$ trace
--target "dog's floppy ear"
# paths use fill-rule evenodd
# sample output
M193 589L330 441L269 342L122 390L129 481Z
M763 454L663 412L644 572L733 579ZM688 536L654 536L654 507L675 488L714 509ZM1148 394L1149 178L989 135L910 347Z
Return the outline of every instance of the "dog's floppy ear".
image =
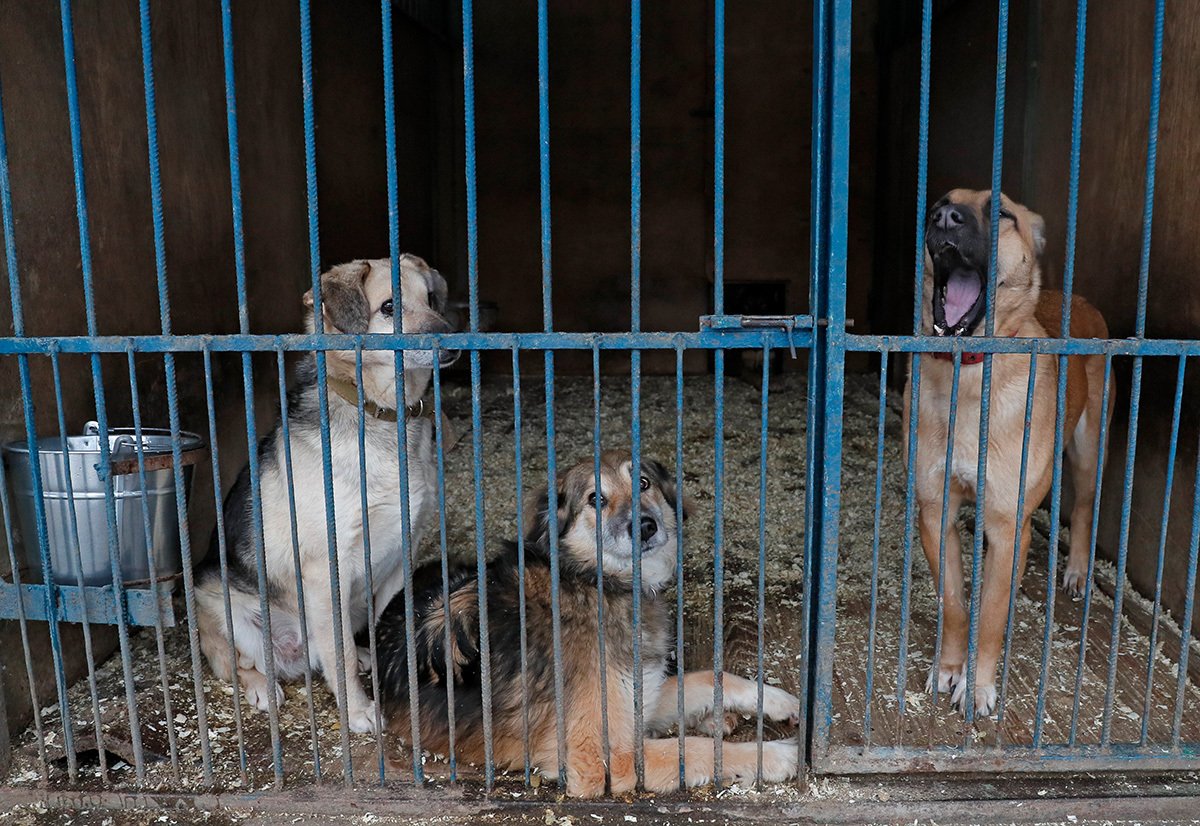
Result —
M328 326L332 326L339 332L351 334L367 332L370 315L370 307L362 285L370 272L370 264L365 261L356 261L335 266L321 276L321 293L323 314ZM304 306L311 308L314 304L312 289L304 294Z
M544 489L530 494L526 499L525 510L526 542L548 548L551 528L552 530L548 491ZM559 476L556 486L556 495L558 508L557 527L560 537L569 524L571 507L566 495L563 477Z
M685 521L690 516L694 506L690 498L685 495L681 497L675 485L674 478L668 471L662 463L656 460L646 460L643 464L657 478L658 484L668 504L674 509L679 505L682 512L682 516Z
M1032 240L1036 256L1042 256L1046 244L1045 229L1045 222L1041 215L1029 211L1029 222Z
M404 260L417 268L424 278L429 298L430 307L439 314L444 314L446 308L448 296L448 289L446 281L439 271L433 268L421 257L411 253L404 254Z

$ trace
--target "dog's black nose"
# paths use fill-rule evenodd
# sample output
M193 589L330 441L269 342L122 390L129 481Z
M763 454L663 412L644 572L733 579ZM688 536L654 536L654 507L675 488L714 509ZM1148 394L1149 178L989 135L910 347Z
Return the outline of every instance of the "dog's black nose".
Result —
M642 516L640 532L642 542L646 542L657 533L657 523L654 518L647 516Z
M955 230L963 224L963 215L955 206L948 204L940 207L935 210L931 218L932 225L943 230Z

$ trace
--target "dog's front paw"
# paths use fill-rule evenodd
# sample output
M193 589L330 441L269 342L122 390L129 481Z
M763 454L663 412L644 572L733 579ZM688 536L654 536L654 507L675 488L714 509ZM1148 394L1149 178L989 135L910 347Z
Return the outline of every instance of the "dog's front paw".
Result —
M371 733L375 732L376 716L376 707L373 701L363 706L350 708L348 714L350 730L356 733Z
M996 687L993 679L988 679L985 683L981 675L977 674L974 694L975 706L975 717L986 717L992 714L996 706L998 696ZM965 716L966 708L967 684L965 678L960 678L954 688L952 699L952 704L961 710Z
M798 743L794 737L786 739L763 742L762 755L762 781L774 783L785 782L795 778L799 761ZM748 776L743 777L741 772L735 772L733 779L737 783L747 784L755 782L756 765L749 767Z
M767 719L777 722L785 722L794 726L799 724L800 716L800 702L799 698L784 690L773 686L763 685L763 713Z
M936 674L936 689L937 693L947 694L956 689L962 680L961 666L951 666L941 665ZM934 693L935 679L935 671L931 668L927 677L925 689L927 693Z
M265 675L254 669L241 669L238 674L241 680L244 700L251 706L262 711L270 711L270 705L271 687ZM284 702L284 692L277 681L273 687L277 707Z
M1069 564L1063 573L1062 586L1063 590L1071 596L1077 598L1083 596L1087 583L1087 573L1086 568L1077 569Z

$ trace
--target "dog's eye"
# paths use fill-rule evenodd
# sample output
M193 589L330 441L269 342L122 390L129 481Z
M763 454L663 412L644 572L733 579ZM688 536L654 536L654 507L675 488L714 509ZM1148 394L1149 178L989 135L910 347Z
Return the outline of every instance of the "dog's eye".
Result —
M388 299L381 306L380 310L385 317L392 317L394 312L394 304L392 299Z
M588 495L587 502L591 507L596 508L597 506L597 496L595 492L593 492ZM607 499L602 494L599 498L599 507L603 508L607 506Z
M643 476L640 479L640 490L644 492L650 488L650 483L647 477Z
M1005 209L1001 209L999 212L1000 219L1007 219L1016 222L1015 216L1009 211Z

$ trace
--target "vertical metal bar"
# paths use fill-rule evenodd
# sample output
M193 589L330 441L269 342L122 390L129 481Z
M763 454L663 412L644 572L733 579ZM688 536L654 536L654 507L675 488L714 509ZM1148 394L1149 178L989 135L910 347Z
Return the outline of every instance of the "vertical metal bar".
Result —
M714 460L714 583L713 696L714 784L718 790L722 787L723 759L723 721L724 565L724 387L725 351L719 349L714 352L715 455ZM725 72L725 0L714 0L714 192L713 196L714 232L714 313L724 313L724 166Z
M863 723L863 740L865 749L869 749L872 742L872 713L874 690L879 574L880 534L883 491L883 472L887 407L887 392L889 352L885 350L880 353L879 405L878 409L876 451L875 505L872 531L871 584L868 641L865 682L865 699Z
M631 332L639 332L641 327L641 6L640 0L631 0L630 112L631 118L630 144L631 148ZM633 570L633 682L634 767L637 789L644 787L645 770L643 745L644 739L643 677L641 659L641 554L635 549L632 554ZM631 355L631 475L641 474L641 457L640 408L641 352L635 350ZM640 542L640 492L635 492L632 498L632 527L631 542Z
M1115 586L1113 617L1101 738L1101 744L1106 746L1110 743L1112 713L1120 639L1120 619L1123 604L1133 477L1137 442L1137 427L1143 371L1142 356L1134 356L1127 445L1125 480ZM1149 273L1161 90L1165 8L1165 0L1158 0L1155 7L1154 39L1143 217L1143 233L1139 269L1135 336L1140 339L1145 338Z
M257 427L255 418L251 353L243 351L241 357L250 485L251 517L264 652L264 663L268 685L268 714L272 747L275 788L281 788L283 783L282 743L278 727L278 702L273 688L276 682L266 570L259 480ZM226 104L227 137L230 170L231 202L239 328L240 333L249 334L249 317L247 297L243 210L240 171L231 0L221 0L223 58ZM234 644L228 597L228 582L223 558L223 581L232 648ZM321 324L318 310L316 323ZM314 295L314 302L319 302L319 296ZM210 399L210 414L214 411Z
M559 784L562 789L566 787L566 744L564 699L565 693L562 653L560 591L560 575L557 473L554 396L554 352L548 349L544 355L545 409L546 421L548 510L550 525L549 537L551 574L552 644L554 659L554 684L558 771Z
M967 662L965 671L966 697L964 703L967 725L973 723L975 715L976 662L978 655L979 614L982 588L983 546L986 509L986 476L990 414L990 397L993 355L985 352L983 359L976 492L975 525L972 554L972 584L970 605ZM993 155L989 226L989 257L986 290L987 313L985 323L985 334L990 336L995 334L995 302L1002 167L1006 90L1009 7L1009 0L998 0L997 62L993 136ZM972 737L969 733L964 742L969 745Z
M605 639L603 549L603 507L596 509L596 528L595 532L597 579L597 637L601 702L601 738L606 770L607 780L611 783L611 749L608 714L607 660ZM602 484L600 469L601 453L601 391L600 350L597 342L592 349L593 401L593 444L594 486L598 498L601 494Z
M837 601L837 559L839 532L845 354L847 232L849 195L851 29L852 15L851 0L832 0L826 43L830 63L828 119L828 140L829 160L823 185L828 193L825 229L827 258L824 263L824 290L818 290L819 303L814 309L815 317L827 320L815 356L823 360L822 437L819 460L822 473L820 514L820 552L816 557L819 568L814 578L818 596L815 622L819 634L816 655L818 674L830 678L819 686L824 707L832 711L832 677ZM818 718L817 741L828 742L831 713Z
M1189 658L1193 633L1192 629L1194 615L1198 557L1200 553L1200 439L1198 439L1195 474L1193 480L1193 496L1190 544L1184 593L1185 597L1183 615L1180 621L1180 653L1176 671L1176 684L1171 745L1174 752L1179 753L1181 749L1181 732L1186 692L1189 681Z
M291 539L293 570L297 593L297 609L304 662L311 665L311 657L305 594L300 558L294 473L291 449L289 418L289 405L286 380L285 350L281 344L276 351L276 369L279 389L280 407L280 439L283 444L285 475L288 493L289 519L291 530ZM321 767L312 673L311 667L306 667L304 671L305 691L308 709L310 742L313 758L313 770L314 780L321 780Z
M100 440L100 467L104 469L106 514L108 522L108 545L114 593L118 607L118 632L127 702L130 713L131 739L135 754L135 771L139 785L144 781L144 759L131 658L128 624L124 611L125 597L116 527L115 501L111 476L107 471L110 459L104 385L99 355L91 354L91 368ZM93 287L91 251L84 168L80 109L70 0L60 0L60 12L77 218L88 336L94 337L98 335ZM70 730L57 622L56 618L49 625L60 701L63 711L70 775L74 778L73 736ZM48 609L53 609L54 592L48 560L39 462L34 462L34 493L38 506L35 512L46 578ZM27 358L19 355L18 361L31 459L37 456L32 397ZM21 334L17 326L18 306L14 304L14 331Z
M806 753L827 749L829 727L832 717L832 694L817 688L832 681L832 668L827 672L815 667L812 642L817 639L817 620L814 608L821 596L814 594L819 566L821 521L818 491L822 484L821 453L823 449L824 411L822 403L824 388L824 364L816 349L823 332L819 325L815 330L807 377L804 578L802 605L804 652L800 665L800 692L805 730L797 751L797 770L800 789L805 787L803 765ZM828 95L829 77L828 32L829 1L813 2L812 131L810 205L810 311L816 319L823 304L822 277L827 246L825 219L827 209L826 172L828 161Z
M1149 724L1153 696L1154 670L1157 657L1158 634L1162 607L1162 589L1168 528L1174 479L1187 357L1181 354L1178 361L1177 378L1165 479L1159 546L1156 567L1154 601L1147 658L1147 678L1143 706L1140 745L1144 747L1148 744ZM1186 647L1191 632L1186 630L1181 635L1181 641Z
M762 349L763 364L762 368L760 440L758 531L758 569L756 614L757 636L756 664L757 668L756 719L756 785L761 788L763 769L764 714L763 709L765 670L765 642L766 536L766 512L768 465L767 454L768 448L770 361L770 346L764 345ZM721 721L714 719L714 726L721 727Z
M539 192L541 244L542 290L544 328L548 333L552 328L552 289L550 151L549 91L548 68L548 0L538 0L537 10L539 128Z
M88 613L84 611L81 618L85 654L88 670L88 683L101 779L105 784L109 783L108 756L104 746L103 730L98 689L96 679L96 663ZM54 344L50 355L55 393L57 420L61 443L64 468L70 468L70 450L65 415L58 345ZM70 526L70 534L77 570L76 584L81 593L85 585L83 577L83 563L77 512L73 506L67 508ZM74 501L72 474L68 472L63 474L68 503ZM19 612L23 616L23 600L17 600L20 605ZM0 485L0 496L7 496L6 492ZM18 582L16 570L14 565L14 581ZM172 718L168 708L167 719ZM7 499L4 506L7 511Z
M228 573L228 560L222 500L222 490L213 383L211 346L206 343L203 350L203 362L213 486L215 517L216 522L214 530L216 536L224 609L224 614L229 653L229 667L231 676L233 713L239 756L239 778L243 788L248 785L248 765L242 717L240 680L238 674L238 657L234 635Z
M1093 592L1092 582L1096 552L1098 527L1109 421L1109 417L1105 415L1100 420L1099 443L1091 526L1091 536L1082 610L1080 622L1080 634L1071 720L1068 738L1068 746L1074 746L1076 741L1078 721L1082 697L1082 690L1091 601ZM1108 400L1111 380L1112 357L1106 354L1102 398Z
M440 350L433 353L433 386L437 475L440 562L441 562L445 665L446 674L452 674L454 670L449 585L450 577L447 532L445 481L445 455L440 358ZM450 782L457 783L455 692L453 679L446 679L447 708L448 758ZM524 681L524 610L524 542L519 493L520 485L518 480L518 506L517 510L519 561L519 592L522 644L522 672ZM517 472L519 477L521 463L519 459L520 429L518 415L514 426L518 448ZM514 402L515 408L519 411L519 394ZM523 699L527 718L528 714L527 700ZM525 763L528 771L528 755Z
M684 349L682 341L677 338L675 349L675 385L676 393L675 464L677 544L676 565L676 615L675 644L677 680L676 684L677 720L685 720L685 697L683 676L686 672L683 646L685 609L684 604L684 502L683 469L684 396L683 373ZM685 726L680 724L677 728L679 765L679 789L686 789Z
M922 7L918 137L917 197L915 227L914 305L913 326L914 335L921 333L925 251L925 237L928 173L928 147L930 92L931 43L932 39L932 0L923 0Z
M482 418L480 406L480 355L477 349L470 352L472 399L474 491L475 495L476 544L482 668L481 681L485 751L485 788L490 791L494 784L494 775L490 648L490 640L488 636L483 485L482 476ZM462 0L464 112L465 136L465 170L468 258L469 320L472 333L478 331L478 244L474 76L472 0ZM552 353L546 352L547 372L552 370ZM560 747L560 783L566 785L561 763L563 755ZM554 506L554 487L552 477L550 486L552 511ZM552 531L552 549L556 551L556 534ZM556 596L552 604L557 605Z
M197 736L201 743L201 761L205 785L212 786L212 755L208 727L207 702L204 696L202 662L196 617L194 579L182 454L175 359L174 353L165 353L164 365L171 436L173 476L177 493L176 504L184 593L197 720ZM139 0L139 15L147 130L148 160L157 287L162 335L171 335L170 307L166 266L165 233L160 169L151 30L150 0Z
M906 451L906 476L900 607L900 619L897 668L896 697L899 716L897 722L895 737L898 745L903 743L903 727L900 721L907 707L907 669L912 583L912 559L916 505L915 498L915 468L920 402L921 354L913 353L910 357L910 377L909 422Z
M1133 483L1135 469L1141 392L1142 358L1135 355L1134 360L1127 439L1119 537L1116 564L1110 643L1108 653L1107 675L1101 727L1101 746L1108 746L1111 736L1111 720L1115 696L1116 675L1120 645L1120 635L1132 505Z
M515 478L518 567L518 603L520 659L522 699L523 770L526 787L531 784L532 766L530 743L531 719L529 697L527 614L525 539L526 530L522 498L524 489L523 476L522 415L520 358L520 348L514 344L511 350L514 427ZM603 654L601 660L601 679L603 684ZM450 649L449 640L447 636L447 653ZM442 508L442 518L444 524L445 514ZM450 624L448 618L446 625L449 630ZM448 592L445 596L448 605Z
M150 505L147 491L148 483L146 475L139 393L133 344L129 341L126 350L136 454L137 460L143 535L146 548L150 587L156 593L159 588L156 554L150 519ZM158 665L169 751L173 778L176 783L180 782L177 737L170 686L170 678L167 671L165 645L161 612L156 609L153 624L158 657ZM176 496L184 496L184 491L177 488Z
M335 646L335 666L344 786L353 786L353 765L350 742L347 682L358 675L346 675L345 660L346 633L353 630L346 628L342 610L342 592L332 466L326 355L323 349L315 353L325 501L326 532L329 563L331 611ZM312 57L311 0L299 0L301 67L309 253L315 330L318 335L325 334L321 299L318 200L318 185L316 167L314 93ZM420 777L420 767L418 759L414 764L414 775Z
M1010 590L1004 637L999 694L997 710L996 741L997 748L1003 745L1004 729L1004 717L1009 671L1012 633L1015 620L1016 594L1020 587L1021 557L1025 519L1025 502L1029 444L1033 421L1033 404L1038 358L1038 346L1036 340L1031 349L1021 456L1019 468L1017 504L1014 529L1013 557L1011 569ZM1049 588L1053 590L1053 571Z
M406 650L409 682L409 703L414 783L419 786L425 781L421 755L420 697L414 641L415 620L411 579L414 548L409 497L409 477L407 447L407 424L404 416L398 416L397 426L398 462L401 528L401 564L404 578ZM392 278L392 293L401 311L393 314L393 333L403 333L403 299L400 258L398 174L397 170L392 17L390 1L382 1L385 119L390 258ZM394 357L396 403L399 412L407 402L404 379L403 350L395 350ZM444 499L438 506L444 509Z
M957 405L961 374L961 351L957 347L953 354L952 383L948 409L947 440L944 462L942 501L939 525L938 570L936 587L937 603L937 614L933 660L930 675L930 682L933 698L930 715L931 725L936 725L936 718L939 692L942 646L944 640L945 614L945 577L947 533L951 528L957 533L957 513L950 515L948 507L953 465L957 418ZM961 598L961 593L955 596Z
M366 419L362 369L363 352L361 337L355 348L355 379L356 393L360 507L362 515L362 531L365 599L366 603L368 640L372 686L378 697L379 675L375 620L377 616L375 599L369 519L368 485L366 463ZM383 725L381 703L375 702L375 730L379 781L381 785L385 782L385 760L382 735ZM405 428L405 418L398 416L398 428ZM412 645L405 650L412 651Z
M1066 396L1069 358L1063 355L1058 357L1058 363L1050 518L1050 529L1041 667L1038 684L1033 736L1033 748L1040 748L1045 720L1046 693L1053 647L1054 616L1057 588L1058 543L1060 531L1061 494ZM1087 0L1079 0L1077 8L1075 62L1072 113L1072 134L1069 167L1069 181L1067 215L1066 260L1064 269L1061 337L1069 339L1075 259L1078 211L1078 190L1080 169L1086 33Z

